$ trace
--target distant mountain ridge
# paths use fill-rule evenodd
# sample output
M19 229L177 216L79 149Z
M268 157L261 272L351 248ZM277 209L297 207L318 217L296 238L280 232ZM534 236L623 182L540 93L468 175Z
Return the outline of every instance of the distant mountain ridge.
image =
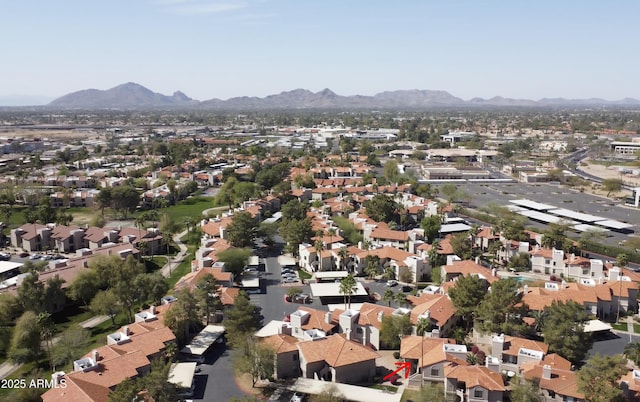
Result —
M545 98L537 101L524 99L514 99L497 96L489 99L475 98L467 101L441 90L406 90L386 91L370 96L357 95L349 96L341 96L327 88L315 93L305 89L297 89L263 97L236 97L225 100L215 99L197 101L178 91L169 96L154 92L141 85L129 82L107 90L87 89L65 95L51 102L46 106L63 109L111 109L196 108L202 110L261 110L306 109L417 109L440 107L549 107L572 106L640 105L640 100L630 98L614 101L595 98L585 99Z

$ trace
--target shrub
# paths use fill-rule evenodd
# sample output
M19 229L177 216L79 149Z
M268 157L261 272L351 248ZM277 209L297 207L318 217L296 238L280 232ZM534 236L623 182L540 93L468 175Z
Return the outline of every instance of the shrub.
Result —
M395 359L399 359L400 357L400 353L399 351L395 351L393 352L393 356Z

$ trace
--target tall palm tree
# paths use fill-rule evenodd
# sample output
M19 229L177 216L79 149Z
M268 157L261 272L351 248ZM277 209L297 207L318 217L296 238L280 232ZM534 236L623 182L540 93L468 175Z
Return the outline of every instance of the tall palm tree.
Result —
M416 327L416 331L417 335L422 336L424 336L425 333L430 331L432 327L431 319L422 317L418 321Z
M321 238L317 238L314 243L314 249L316 253L318 265L318 270L320 270L321 271L323 266L322 261L322 253L325 249L325 246Z
M386 289L384 292L382 297L383 301L387 302L388 303L388 307L390 307L391 302L394 298L395 293L390 289Z
M345 247L343 247L338 250L338 256L340 259L340 266L341 270L346 268L345 260L349 257L349 252L347 248Z
M407 302L406 295L402 292L396 292L395 294L394 292L393 298L394 302L400 307L404 307L405 306Z
M620 290L619 299L619 306L617 310L617 317L616 322L620 321L619 320L621 303L622 293L622 277L624 274L624 269L628 263L629 259L627 255L623 253L620 253L616 258L616 264L620 269L620 274L619 272L620 277L618 278L619 284L619 292Z
M351 306L351 296L357 289L357 284L355 279L352 274L348 274L347 276L340 281L339 292L343 294L345 299L345 308L348 300L348 310Z

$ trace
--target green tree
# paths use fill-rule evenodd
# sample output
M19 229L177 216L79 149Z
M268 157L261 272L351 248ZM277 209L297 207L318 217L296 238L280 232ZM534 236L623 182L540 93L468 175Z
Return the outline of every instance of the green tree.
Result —
M395 292L393 298L394 302L400 307L405 307L407 303L407 299L405 294L402 292Z
M260 323L260 318L259 313L255 306L251 304L249 297L244 291L240 291L234 302L234 308L228 311L225 323L225 327L227 331L229 342L233 347L241 347L246 346L244 343L247 337L252 335L257 329Z
M387 302L388 306L389 308L391 303L392 300L393 302L395 293L394 292L392 289L385 289L382 296L383 301Z
M430 331L433 327L433 325L430 319L431 318L427 318L421 317L418 321L416 327L416 334L420 336L424 336L424 334Z
M249 259L253 254L252 250L248 248L231 248L221 252L217 254L219 261L224 262L224 269L227 271L232 273L237 280L239 279L242 272L243 272L249 261Z
M37 315L32 311L25 311L16 322L11 341L8 356L11 360L17 363L27 363L36 360L41 351L41 334L38 322Z
M166 326L170 328L176 337L176 340L179 345L185 345L191 332L200 328L201 324L198 314L197 301L191 292L185 290L181 290L176 293L177 300L174 303L171 309L166 312L164 321Z
M355 279L350 272L347 276L340 281L339 292L344 295L345 309L347 305L347 299L348 301L348 309L352 308L351 307L351 295L356 292L357 288L357 284Z
M622 180L620 179L614 178L610 178L608 179L604 179L602 182L602 188L606 191L607 191L606 197L609 197L612 192L617 192L621 191L622 187Z
M127 219L128 214L134 212L140 201L140 195L136 189L131 186L124 185L113 188L111 192L112 196L111 207L117 212L121 213L123 218Z
M160 303L162 298L169 290L169 286L164 277L158 272L151 273L145 273L139 274L134 278L133 285L134 292L137 292L138 296L136 301L144 304L152 304L156 305Z
M520 252L511 258L508 265L509 267L514 269L519 272L527 271L531 271L531 264L530 255L526 252Z
M430 277L431 275L431 281L435 284L440 285L442 282L442 270L440 266L434 266L433 268L432 266Z
M113 197L112 187L104 187L100 189L100 190L97 196L97 202L99 206L101 211L101 215L104 216L104 210L112 205Z
M112 326L116 326L115 320L115 316L122 311L122 307L118 298L112 290L105 290L97 292L91 301L89 309L96 314L107 315L111 320Z
M43 283L38 280L38 275L35 273L30 273L24 277L22 284L18 287L17 291L18 299L21 304L23 310L25 311L29 310L38 313L44 310L44 295L45 287Z
M545 317L542 330L544 338L544 342L549 345L549 352L558 354L577 365L587 354L592 344L592 340L590 334L584 332L584 323L588 320L589 316L582 305L573 301L567 301L566 303L553 301L550 306L545 307L544 311Z
M196 299L200 315L205 317L205 322L207 326L210 322L211 314L222 308L222 304L216 294L218 287L215 278L211 275L201 278L196 284L194 291L194 296Z
M640 366L640 342L633 342L625 345L624 350L624 354L629 360L633 361L636 366Z
M390 159L385 162L383 169L383 174L387 179L389 183L397 183L399 180L401 175L399 170L397 161L393 159Z
M619 385L620 377L629 371L625 368L626 360L622 355L602 356L597 354L587 360L586 364L577 372L577 380L578 390L584 394L587 401L594 402L603 402L624 401L624 392Z
M364 205L365 206L367 215L372 219L379 222L388 222L397 220L399 208L396 202L390 197L384 194L376 194L372 199L365 202Z
M73 300L82 302L87 307L98 290L99 280L97 273L92 269L85 269L78 274L69 287L68 292L69 297Z
M37 323L40 331L41 343L44 344L45 350L48 358L49 358L50 367L53 371L55 369L52 357L52 350L53 336L55 332L55 325L51 318L51 314L47 312L41 312L37 317Z
M309 241L312 233L312 228L311 221L307 218L300 220L283 221L280 231L283 238L287 243L286 250L294 256L298 256L299 252L299 245Z
M399 272L399 276L398 278L401 282L410 284L414 281L413 275L411 271L408 267L400 267Z
M253 243L255 239L257 231L257 223L250 213L245 211L234 214L231 223L227 226L226 237L232 246L241 248L244 247L250 247Z
M410 320L409 314L399 316L393 315L384 315L382 318L380 334L380 341L382 346L386 349L398 349L400 345L400 341L399 337L402 335L410 335L412 331L412 326Z
M522 292L518 292L518 282L513 278L504 278L491 284L491 290L481 301L477 309L477 317L481 322L481 328L488 333L503 333L512 334L526 331L525 326L522 320L528 310L526 306L522 305Z
M244 349L248 352L238 354L234 362L234 365L237 370L241 372L250 374L252 381L253 388L259 379L267 379L273 376L275 367L274 363L275 355L275 351L266 344L254 341L251 337L245 339L247 345Z
M67 329L61 334L53 348L53 362L54 366L63 366L72 363L78 356L82 354L90 344L91 340L90 337L92 333L78 325L73 325Z
M426 217L421 221L420 226L424 230L424 234L426 242L431 244L438 237L441 227L441 219L439 215L431 215L433 216Z
M510 400L513 402L543 402L544 400L540 390L539 386L533 382L523 378L515 377L512 378L510 383L511 387L510 396Z
M366 266L364 270L365 274L367 274L367 275L369 279L373 279L378 273L380 265L380 260L379 256L375 255L368 255L365 260L366 262Z
M449 296L456 310L455 314L461 317L465 322L468 330L473 324L473 320L479 305L482 301L486 293L485 283L478 276L472 275L458 277L458 278L454 287L449 290Z
M473 246L468 234L466 233L462 233L451 236L450 243L455 254L463 260L468 260L473 258Z

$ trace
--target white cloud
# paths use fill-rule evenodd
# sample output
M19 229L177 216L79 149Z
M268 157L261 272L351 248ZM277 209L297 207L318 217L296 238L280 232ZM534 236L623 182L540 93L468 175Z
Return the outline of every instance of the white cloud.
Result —
M229 1L207 0L156 0L156 4L160 5L167 11L174 14L183 15L197 15L221 13L246 8L247 4L240 1Z

